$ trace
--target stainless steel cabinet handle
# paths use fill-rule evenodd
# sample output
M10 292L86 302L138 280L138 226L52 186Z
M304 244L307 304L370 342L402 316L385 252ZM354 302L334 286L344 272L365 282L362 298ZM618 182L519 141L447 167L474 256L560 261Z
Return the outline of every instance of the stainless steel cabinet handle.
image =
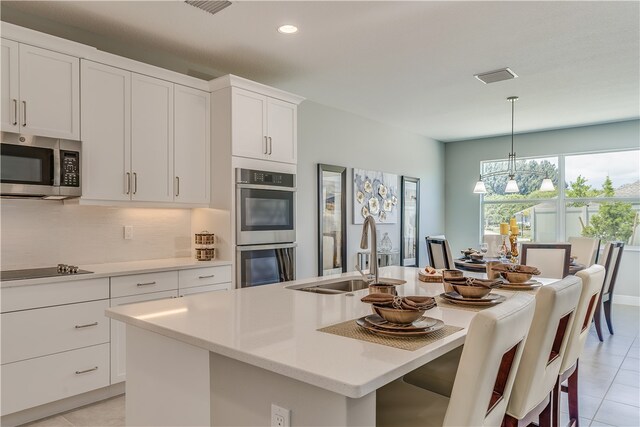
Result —
M133 190L133 194L136 194L137 192L137 173L135 172L133 172L134 183Z
M94 366L96 367L80 371L75 371L75 374L82 374L87 373L89 372L98 370L98 366Z
M127 185L126 189L126 193L127 195L130 194L131 190L131 174L130 172L126 172L126 185Z
M199 279L203 279L215 277L215 274L210 274L212 275L199 276Z
M13 125L17 125L18 123L18 103L17 99L13 99L14 114L14 118Z
M177 175L176 178L176 192L175 196L178 197L180 193L180 179Z
M27 112L26 101L22 101L23 105L23 122L22 126L27 126Z
M152 285L156 284L156 281L152 281L154 282L137 283L138 288L139 287L142 286Z
M264 136L264 153L265 155L268 154L268 137L266 136Z
M271 155L272 153L272 138L270 137L268 138L269 142L269 153L267 154Z
M80 329L90 327L99 325L98 324L98 322L95 322L93 323L81 325L75 325L76 330L77 329Z

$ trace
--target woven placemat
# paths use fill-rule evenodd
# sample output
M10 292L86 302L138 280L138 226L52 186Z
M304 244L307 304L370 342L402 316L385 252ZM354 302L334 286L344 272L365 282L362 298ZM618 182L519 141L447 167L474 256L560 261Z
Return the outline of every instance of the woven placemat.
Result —
M369 331L357 325L355 320L344 322L319 329L318 331L369 342L410 351L414 351L448 336L463 329L455 326L446 325L441 329L424 336L416 337L400 337L381 335Z

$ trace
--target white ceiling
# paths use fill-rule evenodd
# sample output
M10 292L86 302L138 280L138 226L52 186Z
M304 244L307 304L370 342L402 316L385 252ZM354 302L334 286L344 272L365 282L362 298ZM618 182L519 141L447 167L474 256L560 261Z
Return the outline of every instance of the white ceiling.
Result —
M2 2L6 6L120 41L172 54L226 73L232 73L305 96L311 100L444 141L510 133L510 105L505 99L512 94L521 97L516 106L516 132L521 132L631 119L640 117L640 2L310 2L237 2L213 16L179 1L101 2L26 2ZM485 86L472 75L508 66L521 77ZM289 37L276 32L277 26L290 22L301 28L298 34Z

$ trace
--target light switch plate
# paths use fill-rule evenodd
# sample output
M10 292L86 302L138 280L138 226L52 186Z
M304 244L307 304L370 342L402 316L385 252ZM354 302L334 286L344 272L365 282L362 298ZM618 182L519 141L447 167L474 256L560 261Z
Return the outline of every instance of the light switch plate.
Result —
M124 226L124 238L125 240L129 240L133 239L133 226Z

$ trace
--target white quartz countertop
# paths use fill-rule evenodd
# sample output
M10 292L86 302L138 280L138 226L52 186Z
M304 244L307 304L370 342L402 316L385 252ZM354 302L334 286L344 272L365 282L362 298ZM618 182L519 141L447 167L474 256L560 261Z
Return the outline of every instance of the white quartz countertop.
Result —
M110 308L106 312L107 316L156 333L295 379L353 398L359 398L371 392L464 343L468 325L476 312L445 307L437 307L426 312L428 316L441 319L448 325L460 326L464 329L414 352L316 331L320 328L371 314L370 305L359 301L369 290L356 291L352 297L346 294L328 295L292 290L285 287L328 280L324 277L264 286L189 296L184 298L156 301ZM397 287L399 295L437 295L443 292L442 284L418 282L416 268L386 267L381 269L380 276L407 280L406 284ZM359 273L346 273L341 276L357 276Z
M196 268L231 265L231 261L218 260L206 261L198 261L190 257L160 259L122 262L85 265L79 265L80 269L94 272L89 274L64 275L53 277L21 280L1 281L0 286L6 288L20 286L26 286L80 280L135 274Z

